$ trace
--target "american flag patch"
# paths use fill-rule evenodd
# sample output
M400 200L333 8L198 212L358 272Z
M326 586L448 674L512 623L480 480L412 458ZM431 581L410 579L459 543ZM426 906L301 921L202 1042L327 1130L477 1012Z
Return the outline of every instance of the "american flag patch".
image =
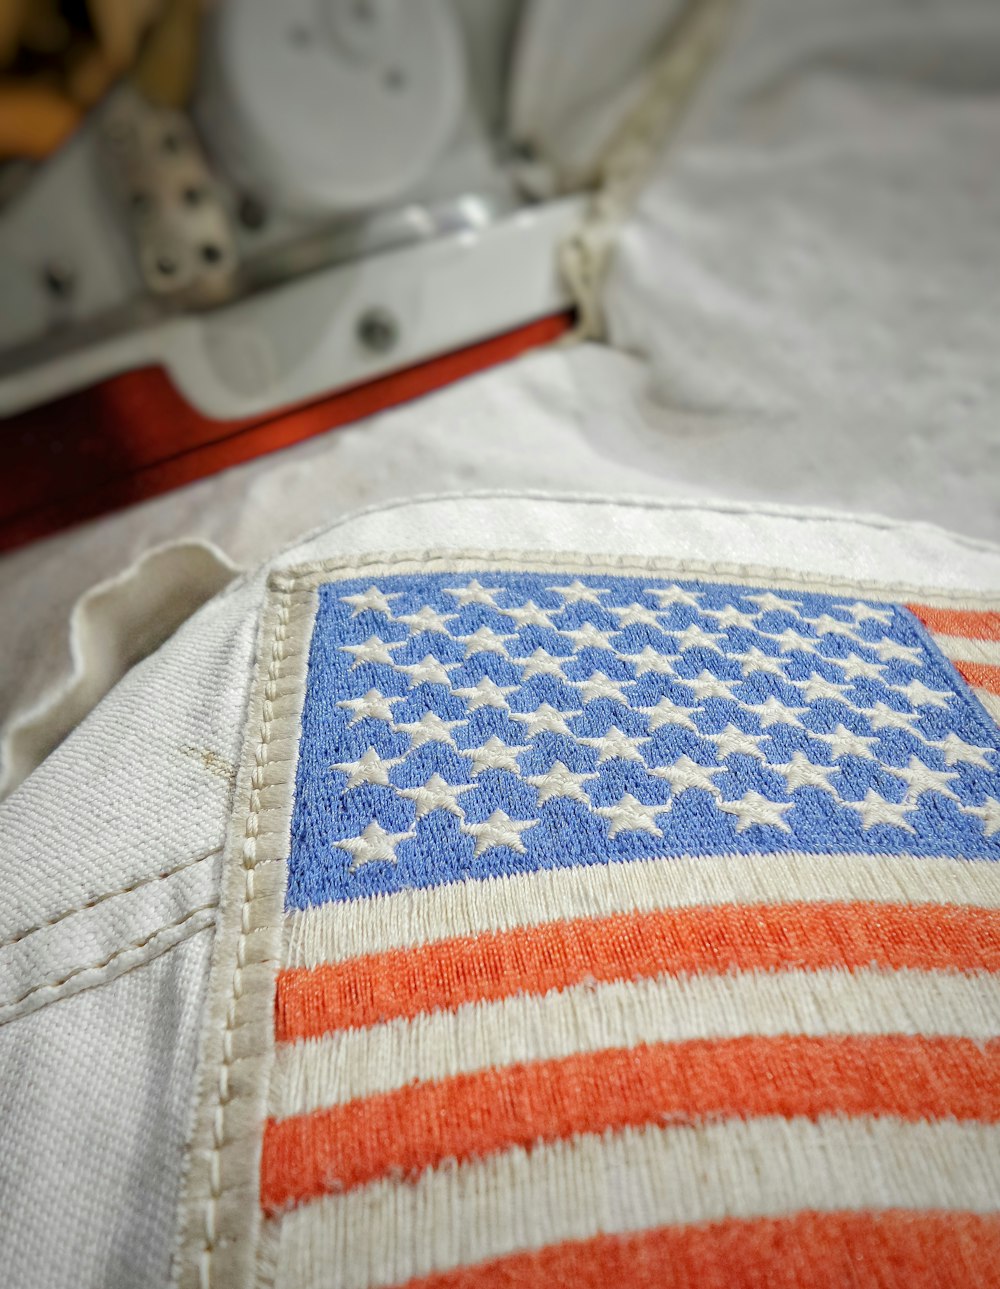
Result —
M917 1286L1000 1285L1000 798L998 614L821 590L634 572L481 567L312 578L314 620L298 696L301 728L290 813L266 1114L259 1141L259 1242L274 1285L462 1289L606 1285Z

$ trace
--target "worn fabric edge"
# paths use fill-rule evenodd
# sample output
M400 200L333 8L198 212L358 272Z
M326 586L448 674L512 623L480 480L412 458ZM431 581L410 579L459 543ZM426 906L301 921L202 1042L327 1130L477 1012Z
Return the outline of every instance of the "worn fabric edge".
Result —
M260 1134L274 1044L271 1014L275 974L280 957L287 852L298 750L298 727L317 595L309 590L278 589L270 591L264 605L233 808L227 829L218 919L202 1031L193 1120L179 1211L179 1234L171 1280L178 1289L244 1285L252 1273L259 1213L257 1186Z

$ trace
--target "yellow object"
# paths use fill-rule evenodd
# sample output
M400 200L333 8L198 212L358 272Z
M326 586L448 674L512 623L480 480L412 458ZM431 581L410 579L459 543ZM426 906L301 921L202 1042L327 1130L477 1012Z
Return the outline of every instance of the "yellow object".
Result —
M137 86L154 104L180 108L190 96L196 69L201 0L87 0L88 30L73 29L55 0L0 0L0 67L8 74L0 83L0 159L15 157L41 159L57 148L78 124L82 112L98 103L117 78L131 69Z

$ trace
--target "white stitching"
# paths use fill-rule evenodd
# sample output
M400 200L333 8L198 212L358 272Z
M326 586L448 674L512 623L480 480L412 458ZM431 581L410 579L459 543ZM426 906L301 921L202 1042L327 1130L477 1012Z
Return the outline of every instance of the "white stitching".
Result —
M217 1102L212 1115L212 1147L209 1158L209 1193L204 1216L204 1237L199 1262L199 1277L206 1289L211 1281L211 1260L216 1244L216 1210L223 1191L221 1160L221 1150L225 1142L225 1107L230 1099L229 1070L233 1057L232 1034L236 1026L235 1010L242 992L242 970L245 965L245 948L249 925L249 908L253 900L256 845L260 820L260 791L265 786L272 721L274 717L272 687L278 680L285 653L283 648L290 616L290 596L285 592L278 599L262 708L259 739L254 752L254 765L242 853L244 880L239 933L236 945L236 957L222 1038L222 1056L216 1084Z
M0 951L16 945L32 935L57 925L71 916L95 908L108 901L133 892L147 885L166 880L185 870L198 865L220 854L222 849L220 846L179 864L173 868L139 880L128 886L96 896L73 908L68 909L49 919L15 934L12 938L0 943Z
M45 989L56 989L60 988L82 973L93 970L102 970L124 954L146 947L164 932L180 928L201 913L217 908L219 902L215 900L191 910L178 920L155 929L145 937L121 947L102 960L77 967L56 980L34 985L19 997L0 1004L0 1009L5 1011L17 1007L33 995ZM0 1016L0 1026L18 1018ZM170 947L179 942L173 940ZM145 965L145 961L135 966Z

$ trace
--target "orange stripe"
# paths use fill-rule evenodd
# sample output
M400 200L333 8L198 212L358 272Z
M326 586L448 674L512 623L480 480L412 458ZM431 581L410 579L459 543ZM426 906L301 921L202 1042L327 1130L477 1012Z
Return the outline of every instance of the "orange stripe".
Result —
M120 374L94 386L0 421L7 467L0 477L0 552L115 508L127 506L408 401L557 339L572 325L572 313L561 312L358 385L335 391L304 405L271 409L252 417L221 421L206 417L188 404L161 368L147 368Z
M932 633L995 641L1000 640L1000 611L975 612L936 608L918 604L910 604L906 606Z
M490 1001L522 993L540 994L591 979L597 981L650 977L663 974L783 969L814 970L875 965L891 969L954 969L1000 971L1000 910L934 905L877 905L859 902L702 907L550 923L503 932L451 939L412 949L395 950L310 969L285 970L279 974L276 998L276 1034L279 1041L289 1041L479 1001Z
M789 1216L668 1227L623 1235L601 1235L585 1241L563 1243L409 1281L405 1289L595 1289L624 1284L629 1289L847 1289L986 1289L1000 1285L1000 1218L963 1212L918 1212L887 1210L879 1212L801 1213Z
M962 1120L1000 1121L1000 1040L984 1044L965 1039L889 1035L873 1037L753 1037L660 1044L576 1054L568 1058L487 1069L432 1083L422 1083L266 1125L261 1166L261 1203L270 1214L327 1192L360 1186L386 1175L410 1177L447 1159L469 1160L519 1146L665 1121L690 1122L710 1117L891 1115L907 1119L951 1117Z
M953 665L968 683L974 687L985 689L992 693L1000 694L1000 666L981 663L962 661L953 661Z

